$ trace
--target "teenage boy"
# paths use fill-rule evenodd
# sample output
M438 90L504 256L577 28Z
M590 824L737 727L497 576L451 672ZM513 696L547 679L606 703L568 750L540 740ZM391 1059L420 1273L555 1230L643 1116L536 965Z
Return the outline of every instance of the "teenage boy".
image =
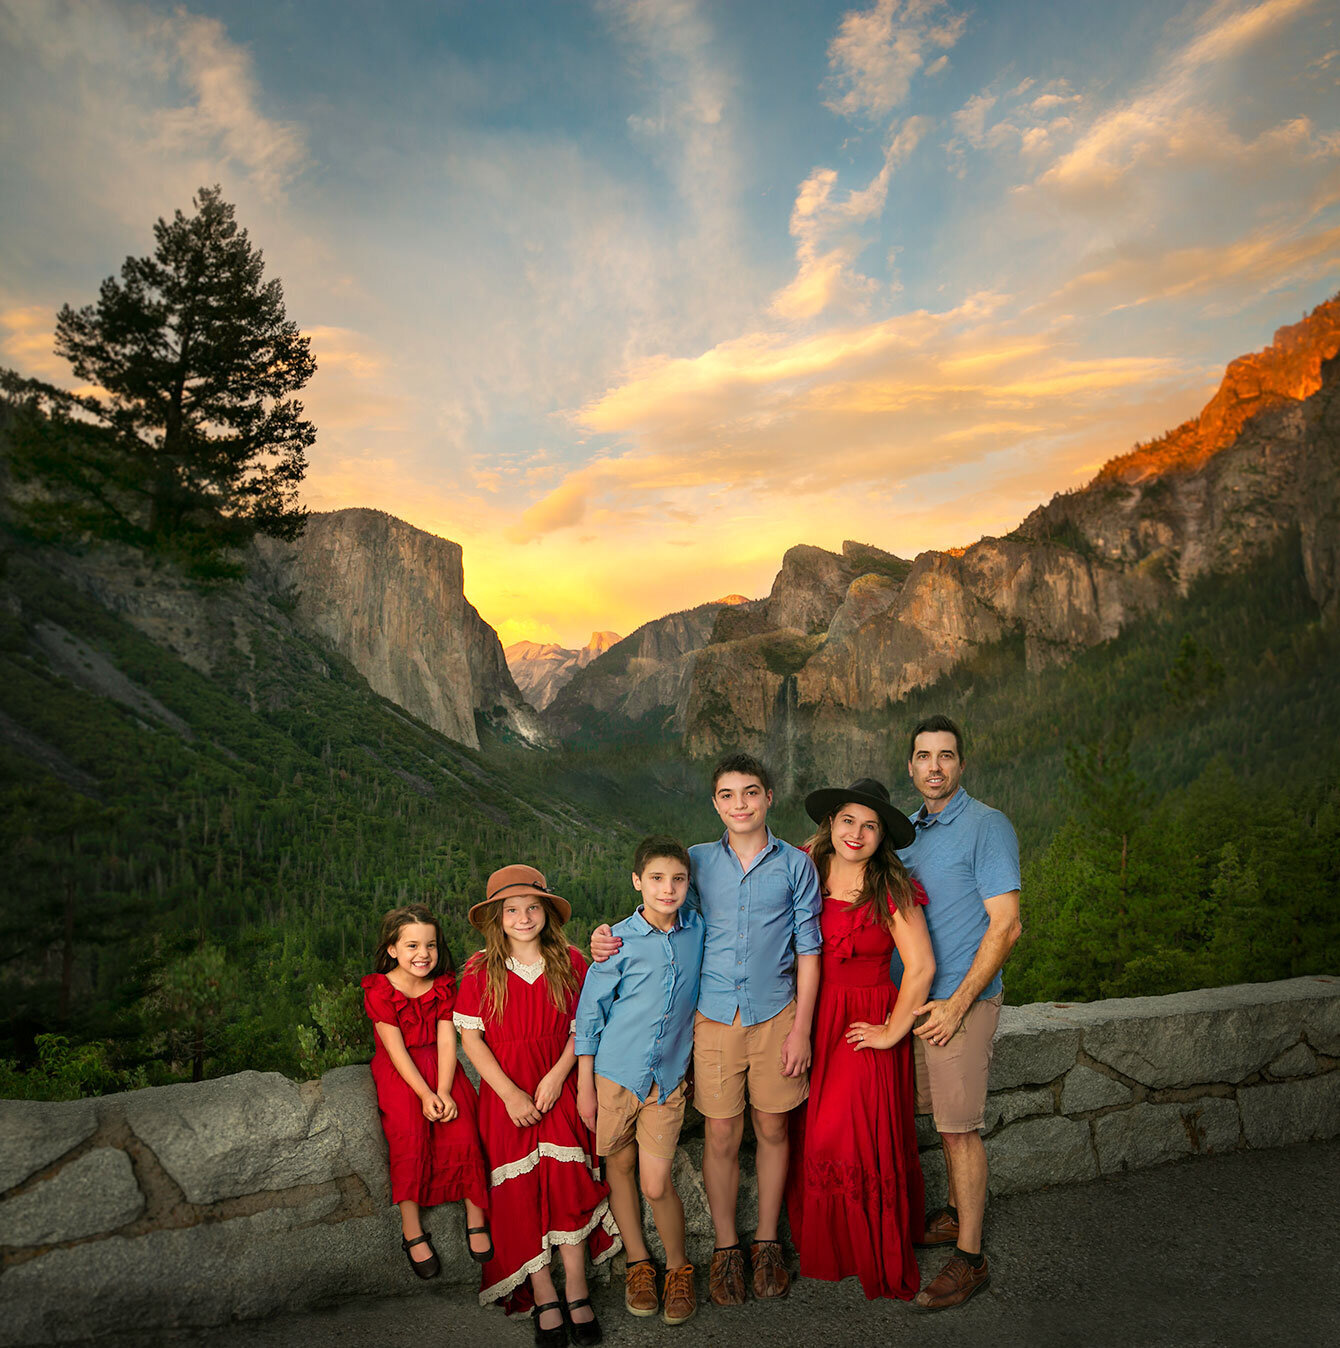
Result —
M635 1167L640 1171L641 1192L648 1198L667 1257L662 1318L669 1325L680 1325L695 1313L694 1269L686 1255L684 1209L670 1177L685 1111L686 1086L704 945L704 924L698 912L683 909L689 888L690 858L682 844L667 836L652 836L637 845L631 881L643 900L636 912L612 928L622 945L614 956L589 968L575 1018L579 1114L596 1135L597 1153L605 1158L612 1210L627 1252L625 1306L634 1316L653 1316L659 1307L655 1272L644 1240Z
M806 854L773 836L765 820L774 796L767 768L748 754L733 754L718 762L712 777L712 802L726 829L720 840L690 848L691 876L686 906L701 912L706 928L701 988L694 1030L695 1106L705 1118L704 1184L717 1239L708 1276L710 1297L717 1306L739 1305L745 1301L745 1260L736 1225L740 1148L747 1097L756 1140L758 1215L751 1253L753 1294L760 1299L785 1295L790 1282L777 1234L789 1158L789 1113L807 1098L812 1018L819 977L821 893L815 868ZM600 960L618 948L606 925L592 933L592 959Z
M960 784L965 766L962 731L950 718L938 714L920 722L911 732L907 770L924 804L912 818L917 836L899 855L928 893L926 916L937 968L928 999L916 1012L926 1018L915 1029L916 1109L931 1112L944 1150L948 1179L948 1208L927 1217L925 1244L955 1244L954 1255L913 1301L918 1308L939 1310L959 1305L989 1282L988 1263L982 1251L982 1228L987 1191L987 1154L981 1137L992 1049L1003 995L1001 969L1021 933L1019 856L1016 835L1006 816L969 796Z

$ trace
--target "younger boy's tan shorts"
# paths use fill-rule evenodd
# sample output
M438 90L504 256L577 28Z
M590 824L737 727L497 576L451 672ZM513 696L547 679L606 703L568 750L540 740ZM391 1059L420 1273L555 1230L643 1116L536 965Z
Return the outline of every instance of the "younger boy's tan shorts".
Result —
M941 1133L964 1133L980 1130L983 1125L990 1064L1003 996L999 993L993 998L975 1001L954 1036L944 1045L929 1044L913 1034L916 1089L916 1113L932 1113L937 1131Z
M808 1073L789 1078L782 1073L782 1047L795 1022L797 1006L794 999L771 1019L749 1026L742 1026L738 1009L732 1025L721 1024L695 1011L694 1052L695 1076L695 1106L705 1117L723 1119L733 1118L745 1111L747 1086L748 1103L763 1113L788 1113L808 1097Z
M645 1100L640 1101L632 1090L596 1074L597 1108L596 1147L599 1156L609 1156L621 1150L636 1140L640 1153L673 1161L684 1117L686 1100L686 1082L681 1082L662 1102L658 1099L659 1087L654 1081Z

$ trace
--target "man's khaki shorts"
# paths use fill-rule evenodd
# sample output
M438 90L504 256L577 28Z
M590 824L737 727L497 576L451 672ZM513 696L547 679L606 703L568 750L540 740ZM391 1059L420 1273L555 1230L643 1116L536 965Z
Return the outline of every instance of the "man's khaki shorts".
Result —
M983 1124L990 1062L1003 996L998 994L992 998L975 1002L952 1039L943 1046L929 1044L913 1034L916 1083L916 1112L932 1114L939 1133L964 1133L980 1130Z
M744 1111L746 1099L756 1110L767 1113L787 1113L803 1102L808 1096L808 1073L789 1078L782 1074L782 1047L796 1020L796 1003L794 999L771 1019L752 1026L742 1026L738 1010L732 1025L721 1024L695 1011L694 1049L695 1081L694 1106L707 1118L732 1119Z
M620 1151L636 1140L640 1153L673 1161L684 1118L686 1099L686 1082L681 1082L661 1103L658 1099L659 1086L653 1081L646 1100L640 1102L634 1091L596 1074L597 1104L596 1150L600 1156L608 1156Z

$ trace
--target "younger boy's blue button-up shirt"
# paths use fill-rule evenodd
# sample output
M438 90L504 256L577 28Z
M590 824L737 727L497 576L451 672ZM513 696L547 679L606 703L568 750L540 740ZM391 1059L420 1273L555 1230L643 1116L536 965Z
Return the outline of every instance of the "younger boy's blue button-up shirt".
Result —
M694 1013L699 995L705 928L702 916L684 906L670 931L663 932L646 921L641 909L613 926L612 933L623 942L619 950L604 962L593 962L587 971L576 1014L575 1051L578 1056L593 1055L595 1072L645 1100L654 1081L662 1101L684 1080L692 1053Z
M707 926L699 1009L710 1020L732 1025L737 1011L744 1026L762 1023L781 1012L795 995L794 965L796 956L818 953L822 947L819 919L823 902L816 870L808 855L768 832L765 849L745 869L730 846L728 832L718 841L690 847L690 886L685 908L698 908Z

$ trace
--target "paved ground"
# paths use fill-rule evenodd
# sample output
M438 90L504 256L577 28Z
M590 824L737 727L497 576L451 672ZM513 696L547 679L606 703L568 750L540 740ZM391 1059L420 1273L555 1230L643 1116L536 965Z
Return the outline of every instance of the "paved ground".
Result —
M594 1294L610 1348L697 1348L739 1344L755 1348L906 1343L921 1348L1110 1348L1199 1348L1203 1345L1288 1345L1293 1348L1340 1344L1340 1147L1338 1142L1201 1160L995 1202L988 1216L987 1247L993 1270L993 1284L956 1311L920 1315L901 1303L866 1303L854 1279L836 1286L801 1280L784 1302L752 1303L726 1312L707 1305L687 1325L672 1330L657 1320L635 1320L622 1310L620 1288L602 1287ZM415 1295L348 1303L315 1312L213 1330L134 1336L134 1348L306 1348L394 1348L395 1344L468 1348L532 1344L530 1323L480 1309L464 1289L429 1286ZM936 1271L944 1254L924 1251L923 1277ZM130 1348L131 1339L97 1340L101 1348Z

